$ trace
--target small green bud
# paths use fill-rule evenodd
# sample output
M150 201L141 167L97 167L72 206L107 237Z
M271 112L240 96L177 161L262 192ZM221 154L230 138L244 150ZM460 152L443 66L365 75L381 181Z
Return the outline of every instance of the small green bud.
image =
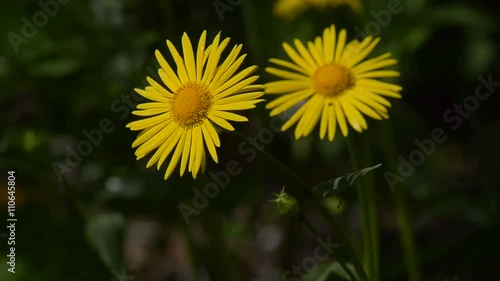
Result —
M296 199L290 195L284 192L284 187L280 194L274 194L277 198L274 200L270 200L277 203L277 206L281 215L291 216L298 215L300 211L299 209L299 205Z

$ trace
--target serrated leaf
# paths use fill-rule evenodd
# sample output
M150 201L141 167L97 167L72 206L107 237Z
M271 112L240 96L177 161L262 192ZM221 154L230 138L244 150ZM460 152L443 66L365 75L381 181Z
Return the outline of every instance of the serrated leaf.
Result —
M354 184L355 180L363 176L367 173L383 165L378 163L377 165L361 169L355 172L350 173L344 176L331 179L325 182L319 184L313 187L312 190L314 196L321 198L327 198L338 194L350 187Z

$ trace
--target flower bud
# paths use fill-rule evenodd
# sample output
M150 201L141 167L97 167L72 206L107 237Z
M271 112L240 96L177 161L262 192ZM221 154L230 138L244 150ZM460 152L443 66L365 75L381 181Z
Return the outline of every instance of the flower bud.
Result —
M300 211L299 209L299 205L296 199L290 195L284 192L284 187L280 194L273 194L277 197L276 199L271 201L278 203L277 204L277 206L281 215L291 216L298 215Z

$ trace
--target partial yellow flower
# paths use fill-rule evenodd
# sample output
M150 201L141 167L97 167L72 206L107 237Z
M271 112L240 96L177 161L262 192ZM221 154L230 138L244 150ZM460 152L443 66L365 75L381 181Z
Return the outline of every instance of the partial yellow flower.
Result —
M367 129L367 124L363 114L378 120L389 118L387 108L391 106L390 102L384 97L401 98L400 92L403 88L397 85L377 80L377 78L398 77L400 72L391 70L381 70L382 68L396 64L397 60L392 58L389 52L374 58L365 60L378 43L380 38L367 37L361 42L354 40L346 45L346 32L343 28L337 37L334 25L324 30L323 37L316 37L314 42L307 42L307 47L298 39L294 39L295 49L286 43L283 44L284 49L293 62L270 58L270 62L287 70L269 67L264 70L285 80L266 83L266 94L280 94L281 96L265 105L267 109L272 109L270 116L278 115L296 106L300 107L282 127L283 132L298 122L295 131L295 138L305 137L311 133L319 121L320 122L319 135L322 140L328 131L328 140L333 141L338 123L343 136L348 136L348 122L356 131L361 132Z
M241 71L236 73L247 54L239 55L242 48L241 44L234 47L224 61L220 63L222 53L231 39L227 38L220 42L220 32L209 47L205 47L206 30L201 36L195 53L188 36L185 32L182 37L183 58L178 52L172 43L167 39L166 43L177 67L176 74L158 50L154 53L160 65L158 73L164 85L160 84L151 78L147 77L149 85L144 89L134 89L137 93L151 101L137 105L138 110L131 113L144 118L130 123L126 126L134 131L141 131L132 145L133 148L138 147L135 154L139 160L156 149L146 166L149 167L156 163L158 171L166 159L171 159L163 178L167 179L180 161L180 176L184 174L186 167L195 179L200 169L204 171L206 163L205 147L207 148L213 160L218 163L216 148L220 146L220 140L214 124L232 132L233 127L228 121L244 122L249 120L240 115L228 111L243 110L254 108L255 104L263 100L258 98L264 94L262 85L251 85L257 80L259 76L249 76L256 70L258 66L250 66Z
M278 16L288 20L293 20L297 16L307 10L308 8L313 7L317 9L323 9L329 7L333 7L333 8L344 5L350 6L353 10L357 12L361 10L361 5L360 0L278 0L274 6L274 13Z

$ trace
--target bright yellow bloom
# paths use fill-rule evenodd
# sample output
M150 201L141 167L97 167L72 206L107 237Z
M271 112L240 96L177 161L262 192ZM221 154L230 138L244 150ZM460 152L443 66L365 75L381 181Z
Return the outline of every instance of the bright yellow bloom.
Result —
M216 148L220 146L220 140L214 124L231 131L234 127L226 120L241 122L249 120L245 117L227 111L249 109L254 108L255 104L263 100L258 98L264 94L262 85L251 85L257 80L259 76L249 76L256 70L258 66L250 66L241 71L236 73L247 54L239 55L243 45L236 45L224 61L220 63L221 55L231 39L227 38L220 42L220 32L215 38L212 44L205 48L206 32L204 31L201 36L195 53L188 36L184 33L182 37L183 59L169 40L165 41L177 67L176 74L157 49L155 55L161 67L158 72L165 87L149 77L146 79L150 85L143 89L135 89L137 93L151 101L137 105L138 110L131 113L145 119L129 123L127 127L134 131L141 131L132 145L133 148L138 147L135 154L139 160L156 149L146 166L149 167L156 163L158 171L168 156L173 152L164 178L167 179L180 161L180 175L182 176L187 168L195 178L200 169L204 170L206 164L205 145L213 160L218 163Z
M387 107L391 107L390 102L383 97L401 98L400 92L403 87L377 80L376 78L393 77L399 76L399 72L391 70L380 70L385 67L396 64L397 60L390 58L391 54L387 53L371 59L364 60L379 42L380 38L367 37L361 42L354 40L346 45L346 30L341 30L337 38L334 25L324 30L323 37L318 37L312 42L307 42L307 48L299 39L294 40L296 50L286 43L283 44L284 49L293 62L270 58L270 62L293 71L284 70L271 67L266 68L267 72L286 80L271 82L266 84L266 94L281 94L282 96L268 103L265 108L272 109L269 116L274 116L282 113L297 105L300 107L282 127L283 132L298 122L295 131L295 138L305 137L310 134L318 122L320 122L319 136L323 140L328 130L328 140L333 141L338 123L343 136L347 136L348 132L347 122L357 131L361 132L367 128L367 123L362 114L378 120L383 118L388 119Z
M344 5L350 6L353 10L357 12L361 10L361 5L360 0L278 0L274 6L274 13L279 16L288 20L291 20L311 7L319 9L324 9L328 7L336 7Z

